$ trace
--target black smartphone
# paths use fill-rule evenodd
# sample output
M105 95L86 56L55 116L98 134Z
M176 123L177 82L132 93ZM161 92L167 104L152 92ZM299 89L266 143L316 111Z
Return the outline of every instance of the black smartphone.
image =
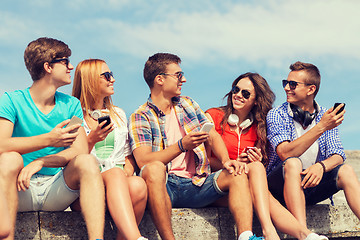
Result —
M345 107L345 102L344 104L336 114L338 114L343 111ZM333 109L334 109L340 105L342 103L335 103Z
M108 115L100 117L98 119L99 124L104 121L106 121L106 123L101 127L102 129L109 125L111 123L110 116Z

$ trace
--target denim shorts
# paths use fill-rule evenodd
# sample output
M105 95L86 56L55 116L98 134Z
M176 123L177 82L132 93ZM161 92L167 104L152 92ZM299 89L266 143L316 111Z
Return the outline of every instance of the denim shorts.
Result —
M30 183L30 187L25 192L23 191L18 192L19 200L18 208L18 212L37 211L62 211L66 209L71 203L79 197L79 190L72 190L66 185L65 180L63 175L63 171L59 171L56 175L52 176L50 175L34 174L31 178Z
M306 205L314 205L319 202L320 202L329 198L340 190L338 186L337 187L338 172L340 168L343 164L341 164L330 171L324 173L323 177L318 185L314 187L305 189L304 190ZM274 168L274 170L269 173L267 177L268 181L268 185L269 189L272 194L281 204L285 205L284 194L283 196L284 190L284 173L283 167L286 162L286 159L283 163Z
M178 208L182 207L193 208L199 208L204 207L214 202L220 198L228 194L228 192L223 192L218 186L216 181L222 170L210 174L206 179L204 183L201 187L194 185L191 178L185 178L177 176L174 174L170 174L168 175L166 187L172 203L172 207Z

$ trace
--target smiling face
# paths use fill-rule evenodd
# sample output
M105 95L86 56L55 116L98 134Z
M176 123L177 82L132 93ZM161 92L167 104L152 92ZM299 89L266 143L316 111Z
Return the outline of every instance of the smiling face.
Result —
M100 95L104 98L110 96L114 94L114 84L115 80L111 75L110 81L108 81L104 75L100 75L99 78L99 87ZM101 70L101 74L107 72L111 72L107 64L106 63L102 63Z
M51 74L52 78L53 79L57 82L58 87L70 84L71 82L71 77L70 73L74 68L73 66L69 61L67 65L64 57L64 61L59 61L55 63L51 63L50 65L52 68Z
M309 100L310 97L312 97L315 90L313 89L316 89L314 85L309 85L305 84L306 82L307 74L305 71L302 70L298 71L291 71L288 76L287 80L289 81L292 80L298 82L298 83L295 89L291 89L288 83L284 88L287 98L287 102L294 104L298 106L302 107L308 103L309 101L312 105L312 99Z
M250 112L253 107L255 103L256 95L254 86L251 80L247 77L242 79L235 85L239 88L239 92L235 93L232 94L232 103L235 113L245 113L247 116L248 112ZM249 92L251 96L247 99L243 96L242 91L245 90Z
M168 94L170 98L172 97L181 95L181 91L183 83L187 81L185 77L183 75L179 81L178 74L182 71L181 67L177 64L176 63L172 63L167 65L165 75L159 75L162 79L161 83L163 88L164 93Z

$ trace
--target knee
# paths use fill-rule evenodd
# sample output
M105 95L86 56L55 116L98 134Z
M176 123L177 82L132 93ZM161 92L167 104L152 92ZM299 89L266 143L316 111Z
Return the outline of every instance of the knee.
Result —
M249 172L249 174L262 174L266 175L265 167L264 166L261 162L257 161L258 162L252 162L248 164Z
M146 165L142 172L142 176L145 180L147 184L156 183L158 183L156 184L163 182L164 184L166 177L166 166L161 162L158 161L154 162L147 164Z
M284 165L284 169L285 175L292 174L300 174L298 173L302 172L302 164L300 159L298 158L291 158L287 159Z
M139 200L145 200L146 202L147 196L147 187L145 182L142 178L134 176L133 176L129 178L129 187L131 196L135 197Z
M338 173L338 180L340 184L341 185L345 183L354 183L358 182L356 174L354 170L350 165L346 164L345 164L341 166Z
M5 152L7 153L2 153L0 156L0 172L2 176L10 176L15 175L17 176L20 171L23 167L23 161L22 157L19 153L15 152Z
M76 158L72 160L73 164L73 165L80 174L89 173L96 174L100 174L100 172L98 164L96 159L93 155L89 154L81 154L76 157Z

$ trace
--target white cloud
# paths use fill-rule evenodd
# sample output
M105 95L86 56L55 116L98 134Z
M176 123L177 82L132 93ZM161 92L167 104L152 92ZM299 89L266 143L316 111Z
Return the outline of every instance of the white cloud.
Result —
M330 55L359 59L360 45L360 15L356 12L360 7L360 1L323 1L272 1L265 6L246 5L241 3L227 4L228 9L216 11L214 7L195 12L176 11L176 8L166 9L163 5L161 18L149 18L149 22L134 23L113 19L100 19L93 22L83 22L80 28L96 29L98 27L106 28L113 35L106 40L110 46L118 51L137 56L145 56L156 50L181 52L182 56L197 61L203 59L219 59L244 59L254 62L259 60L274 61L280 61L285 58L303 55L309 56Z

